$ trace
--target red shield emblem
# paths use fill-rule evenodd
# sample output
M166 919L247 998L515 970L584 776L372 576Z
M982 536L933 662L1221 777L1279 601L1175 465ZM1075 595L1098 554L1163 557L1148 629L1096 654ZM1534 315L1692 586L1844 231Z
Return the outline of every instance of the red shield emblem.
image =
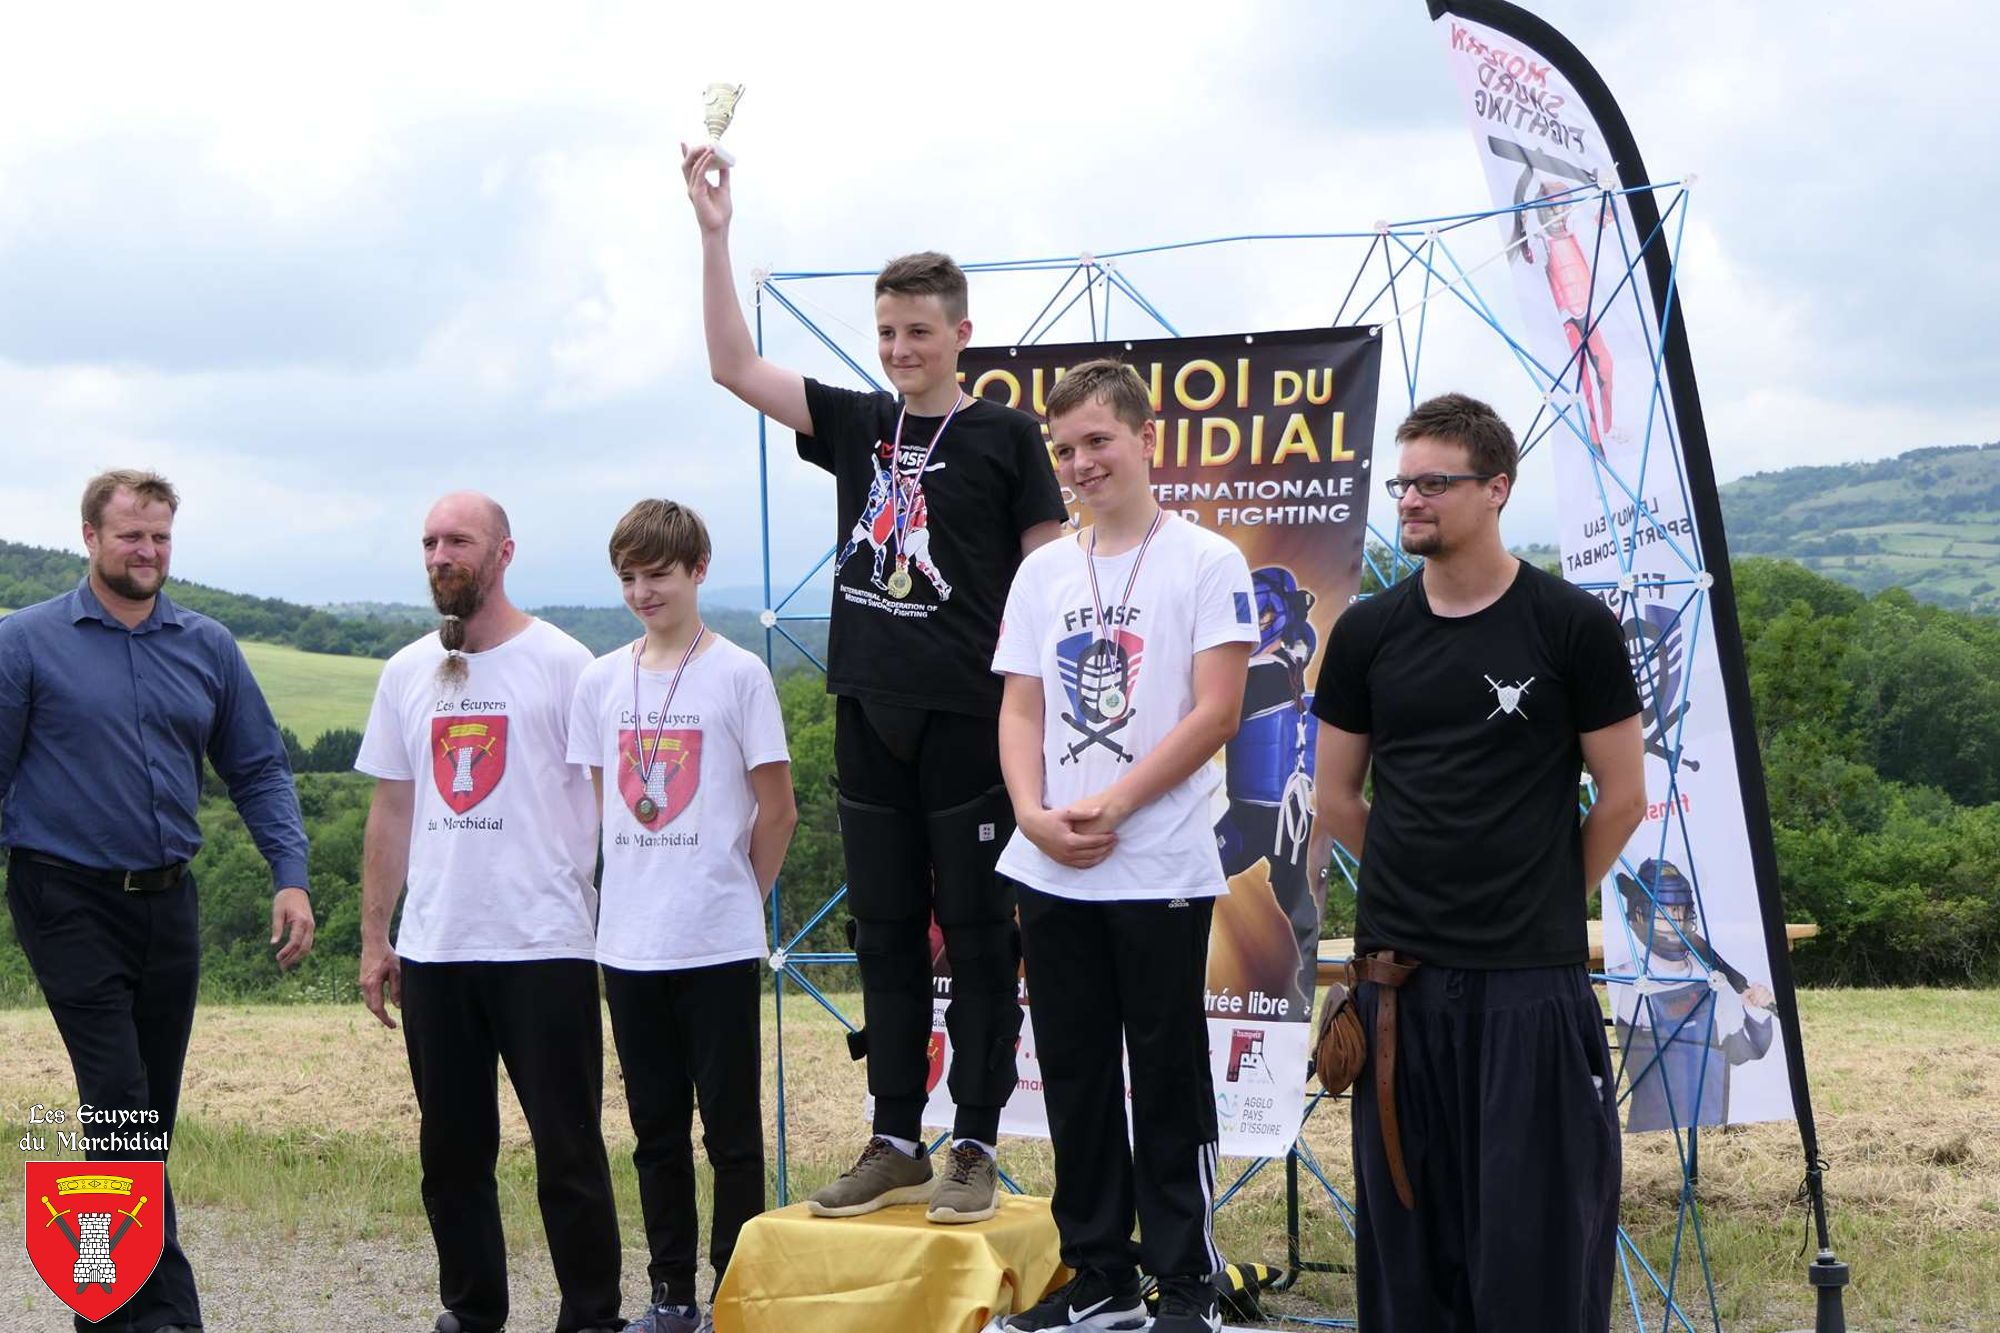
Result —
M619 792L629 812L648 830L660 830L687 809L699 788L702 733L699 729L672 729L656 735L649 728L643 739L649 761L643 777L641 773L639 732L625 728L619 734ZM653 817L642 818L639 811L640 801L651 797Z
M440 795L455 813L465 814L494 790L505 772L508 719L505 715L487 716L444 715L433 718L431 730L434 780Z
M25 1247L34 1268L58 1299L87 1321L99 1322L125 1305L153 1273L162 1254L165 1230L165 1163L161 1161L27 1162Z
M927 1055L928 1067L926 1085L926 1094L933 1092L943 1076L945 1064L946 1042L946 1035L944 1031L934 1029L930 1035L927 1047Z

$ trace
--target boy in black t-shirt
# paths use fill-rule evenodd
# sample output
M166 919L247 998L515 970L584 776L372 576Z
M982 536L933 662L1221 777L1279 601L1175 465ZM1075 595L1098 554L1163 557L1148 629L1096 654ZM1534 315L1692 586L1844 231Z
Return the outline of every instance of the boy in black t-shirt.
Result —
M1427 559L1419 574L1345 611L1332 630L1313 705L1319 718L1313 866L1324 867L1333 837L1360 859L1356 952L1359 1004L1376 1068L1390 1075L1394 1096L1380 1103L1367 1073L1354 1084L1358 1306L1362 1329L1532 1328L1541 1333L1600 1333L1609 1323L1620 1177L1619 1123L1601 1011L1587 975L1585 903L1636 829L1646 804L1638 700L1619 623L1594 597L1508 554L1498 530L1518 462L1513 434L1487 405L1454 393L1421 404L1398 429L1399 471L1385 484L1397 501L1403 549ZM1582 768L1596 780L1598 800L1580 823L1575 812ZM1361 794L1372 764L1373 803Z
M704 145L684 156L683 172L702 234L704 323L712 376L746 403L798 431L798 454L836 478L838 554L829 640L828 688L837 696L835 752L848 896L862 981L865 1029L850 1041L857 1057L866 1054L875 1131L853 1168L808 1201L819 1216L850 1216L898 1203L926 1202L933 1222L970 1222L992 1216L996 1205L993 1147L1002 1109L1016 1082L1018 942L1012 893L993 871L1014 824L998 760L997 725L1002 683L989 670L1008 587L1023 555L1057 535L1065 510L1039 427L1031 416L961 391L956 364L971 335L964 273L944 254L914 254L890 263L875 283L880 360L899 396L823 386L758 356L735 293L729 251L730 173ZM921 1145L932 1006L928 924L936 915L954 979L946 1020L954 1051L948 1082L957 1108L950 1162L939 1182Z

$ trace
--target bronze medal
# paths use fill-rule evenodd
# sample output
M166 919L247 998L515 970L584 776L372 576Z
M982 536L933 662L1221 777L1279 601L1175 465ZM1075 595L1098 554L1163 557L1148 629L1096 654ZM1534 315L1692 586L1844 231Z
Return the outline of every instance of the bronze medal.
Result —
M639 690L640 664L645 643L643 637L632 644L634 752L629 761L638 776L642 795L630 805L634 815L641 824L649 824L660 814L660 804L644 793L659 761L659 752L667 727L667 719L682 675L707 633L706 627L698 624L696 633L681 656L658 714L658 722L649 740L640 705Z

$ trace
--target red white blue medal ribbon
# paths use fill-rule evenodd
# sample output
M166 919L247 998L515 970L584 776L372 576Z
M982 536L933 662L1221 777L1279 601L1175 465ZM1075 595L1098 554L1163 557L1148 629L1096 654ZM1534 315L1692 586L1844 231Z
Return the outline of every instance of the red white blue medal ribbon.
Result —
M653 730L650 747L640 707L639 692L640 664L645 642L644 638L635 641L632 648L635 743L635 765L639 773L642 794L633 811L642 823L650 823L658 812L658 805L647 792L653 771L658 763L658 750L663 741L672 702L684 671L705 637L706 626L698 626L697 632L676 667Z
M901 502L904 475L900 460L901 440L909 406L906 400L900 411L892 443L890 462L891 493L889 498L894 533L896 537L899 574L905 561L905 535L909 517ZM962 392L937 429L911 477L913 488L920 487L923 473L950 424L967 400ZM892 590L900 598L909 592L908 575L902 574L901 591Z
M1094 614L1093 644L1108 642L1110 629L1095 569L1095 546L1097 531L1093 524L1086 554L1086 564ZM1166 511L1161 510L1156 512L1139 546L1120 601L1114 605L1122 622L1149 546L1160 528ZM1123 716L1130 702L1123 689L1124 678L1121 671L1120 685L1103 689L1099 695L1098 711L1108 719Z

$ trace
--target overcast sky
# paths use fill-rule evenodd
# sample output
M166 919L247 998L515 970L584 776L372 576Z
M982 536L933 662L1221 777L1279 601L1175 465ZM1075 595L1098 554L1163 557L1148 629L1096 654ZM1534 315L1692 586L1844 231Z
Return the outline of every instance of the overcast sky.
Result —
M708 382L700 342L696 232L679 182L677 141L700 131L700 87L722 77L749 85L735 125L738 264L748 269L871 268L897 252L936 246L969 261L1072 254L1254 231L1328 231L1485 206L1485 189L1440 44L1419 0L1216 4L790 5L732 4L430 5L12 6L0 59L0 537L79 550L76 493L100 466L157 466L182 488L176 575L293 600L423 599L416 531L429 500L458 485L485 488L510 508L521 547L511 586L524 604L615 601L602 544L617 516L640 495L671 494L710 517L724 586L760 581L754 417ZM1613 5L1547 0L1532 5L1576 42L1612 86L1656 180L1695 173L1681 283L1720 476L2000 437L2000 267L1990 235L1997 174L1986 142L2000 114L1984 7L1910 3ZM1325 324L1360 252L1322 244L1249 246L1132 261L1125 272L1185 334ZM831 485L773 432L774 580L787 589L834 538ZM1472 387L1525 414L1525 382L1495 343L1444 328L1422 387ZM975 342L1016 340L1061 276L975 279ZM866 281L792 286L824 328L873 367ZM771 354L829 380L845 374L787 315L769 319ZM1545 465L1508 510L1513 540L1553 538ZM1125 306L1116 334L1157 335Z

